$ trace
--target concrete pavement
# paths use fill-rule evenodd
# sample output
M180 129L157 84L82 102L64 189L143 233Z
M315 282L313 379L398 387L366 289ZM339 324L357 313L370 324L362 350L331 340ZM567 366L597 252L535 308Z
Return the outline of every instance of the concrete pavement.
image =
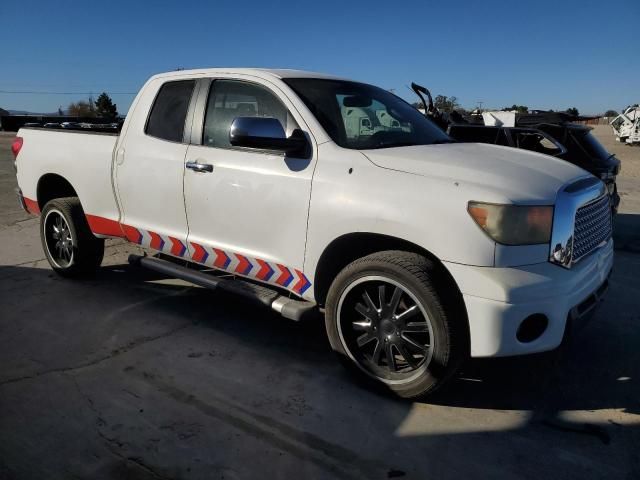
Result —
M427 403L400 401L380 391L373 391L349 376L330 353L322 323L296 324L230 296L214 293L128 266L125 258L134 248L117 241L109 242L104 267L94 279L80 282L54 276L40 251L38 220L21 213L13 197L13 175L7 137L0 136L0 479L117 478L137 479L356 478L456 479L461 478L638 478L640 474L640 257L631 248L618 251L609 296L594 318L574 334L569 346L557 352L525 358L474 361L443 391Z

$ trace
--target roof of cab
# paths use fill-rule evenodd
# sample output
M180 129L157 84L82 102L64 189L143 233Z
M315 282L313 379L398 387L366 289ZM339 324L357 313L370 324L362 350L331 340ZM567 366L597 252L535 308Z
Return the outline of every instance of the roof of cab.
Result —
M344 80L343 78L321 73L291 69L276 69L254 68L208 68L204 69L179 70L157 74L152 77L152 79L159 78L184 77L223 74L237 74L250 75L262 78L307 78L330 79L337 79Z

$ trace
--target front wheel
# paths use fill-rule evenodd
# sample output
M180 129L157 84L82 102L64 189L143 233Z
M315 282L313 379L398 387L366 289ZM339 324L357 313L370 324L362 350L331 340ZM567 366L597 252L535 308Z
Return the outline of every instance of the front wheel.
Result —
M90 230L80 203L76 196L51 200L45 206L42 212L40 222L40 230L43 249L53 270L60 275L70 277L81 276L95 271L101 264L104 252L104 240L96 238Z
M468 330L461 300L451 293L454 289L435 263L418 254L399 251L387 251L373 254L355 261L341 271L331 286L326 304L326 328L332 348L350 369L365 375L405 398L423 397L437 389L456 372L468 355Z

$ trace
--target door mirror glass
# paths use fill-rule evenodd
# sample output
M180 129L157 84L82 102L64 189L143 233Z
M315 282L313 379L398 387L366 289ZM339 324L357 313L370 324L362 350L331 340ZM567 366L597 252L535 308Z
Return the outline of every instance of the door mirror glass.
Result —
M350 96L345 96L343 99L343 105L346 107L353 107L366 108L372 106L372 98L361 95L352 95Z
M285 131L280 121L274 118L266 117L236 117L232 123L229 132L229 142L232 146L281 151L291 155L304 156L307 149L308 142L303 132L297 129L293 131L291 137L286 137Z

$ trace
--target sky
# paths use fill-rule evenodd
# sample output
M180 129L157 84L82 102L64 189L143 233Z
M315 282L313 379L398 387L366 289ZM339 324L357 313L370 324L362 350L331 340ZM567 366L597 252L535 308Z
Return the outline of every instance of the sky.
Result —
M413 103L416 99L407 87L412 81L426 86L436 95L456 96L463 107L474 108L480 100L484 107L500 108L516 104L541 109L577 107L583 114L595 114L640 102L640 54L638 50L638 27L640 23L640 0L470 1L311 1L148 1L0 0L0 108L48 113L106 90L112 97L121 113L126 113L138 89L153 74L178 68L231 67L296 68L334 74L388 88Z

